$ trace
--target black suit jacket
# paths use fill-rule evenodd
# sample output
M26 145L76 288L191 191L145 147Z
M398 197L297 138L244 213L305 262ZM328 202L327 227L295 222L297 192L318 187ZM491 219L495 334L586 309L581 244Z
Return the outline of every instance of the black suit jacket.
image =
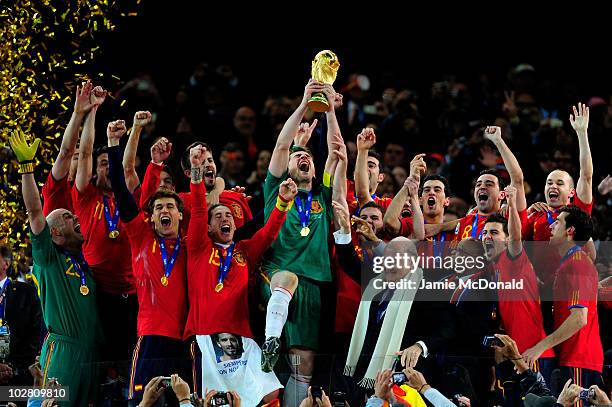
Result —
M6 300L5 318L10 330L10 352L8 361L16 368L25 369L33 363L40 350L41 344L41 335L42 317L40 301L35 288L29 284L17 281L12 281L7 287Z

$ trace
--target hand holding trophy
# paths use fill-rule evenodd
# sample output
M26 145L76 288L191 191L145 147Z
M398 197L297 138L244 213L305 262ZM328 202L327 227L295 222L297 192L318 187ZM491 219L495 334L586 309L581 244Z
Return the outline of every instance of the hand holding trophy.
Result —
M335 53L329 50L323 50L317 54L312 62L312 69L311 74L312 78L320 82L331 85L335 80L340 64ZM308 102L308 107L315 112L325 112L329 110L330 106L329 104L334 102L332 101L328 101L324 93L318 92L319 93L314 93Z

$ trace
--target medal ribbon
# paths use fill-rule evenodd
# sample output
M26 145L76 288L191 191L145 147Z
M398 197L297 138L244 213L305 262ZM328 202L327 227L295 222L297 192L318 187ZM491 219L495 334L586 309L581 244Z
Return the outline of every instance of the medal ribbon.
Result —
M444 248L444 244L446 236L446 232L442 231L440 235L439 241L437 241L434 236L434 240L433 242L434 256L436 257L441 257L443 253Z
M180 232L175 241L175 244L173 252L169 260L168 257L164 238L159 238L159 245L163 263L164 269L164 277L169 278L176 260L179 254L181 237Z
M233 252L235 245L233 241L228 248L226 254L224 258L220 263L219 267L219 271L218 284L222 285L230 269Z
M69 259L74 269L78 272L80 279L80 285L82 286L86 286L87 284L85 273L84 273L82 265L86 268L88 267L87 263L86 262L82 257L82 255L78 256L78 258L69 254L66 252L65 254Z
M8 277L1 289L0 298L0 325L4 325L6 324L5 319L5 314L6 296L6 292L7 288L11 281Z
M548 211L546 212L547 216L547 221L549 225L552 225L554 223L555 219L553 217L553 213L550 211Z
M476 239L481 240L482 236L482 230L477 236L477 232L479 216L478 213L476 213L472 224L471 237L478 238Z
M103 197L104 207L104 211L105 219L110 233L111 232L118 230L117 229L119 218L119 214L118 205L115 205L115 208L114 215L111 217L108 201L107 197L105 196Z
M297 210L299 215L302 228L304 228L308 226L309 219L310 215L312 200L312 194L310 190L308 193L305 206L301 198L298 194L295 198L295 202Z

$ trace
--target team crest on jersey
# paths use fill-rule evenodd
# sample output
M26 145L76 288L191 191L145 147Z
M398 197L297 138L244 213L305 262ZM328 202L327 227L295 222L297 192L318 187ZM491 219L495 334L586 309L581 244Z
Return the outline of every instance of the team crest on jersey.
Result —
M242 252L238 251L233 254L233 258L238 265L241 266L245 266L246 262L246 261Z
M316 214L318 214L322 212L323 210L318 200L313 200L311 206L311 213Z
M243 219L243 213L242 209L239 204L233 203L232 202L231 207L232 213L234 217L239 219Z

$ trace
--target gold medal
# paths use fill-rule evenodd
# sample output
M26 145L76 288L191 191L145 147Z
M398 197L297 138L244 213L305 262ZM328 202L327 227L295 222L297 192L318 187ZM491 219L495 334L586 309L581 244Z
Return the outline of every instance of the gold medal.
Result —
M89 293L89 288L85 285L81 285L80 288L80 293L84 296L88 295Z
M308 235L310 231L309 227L306 226L301 229L300 235L303 237L309 236Z
M118 230L114 230L109 233L109 238L114 239L115 239L119 236L119 232Z
M161 277L161 283L163 286L167 286L168 284L168 279L165 275Z
M215 287L215 292L217 292L217 293L221 291L224 287L223 283L218 283Z

